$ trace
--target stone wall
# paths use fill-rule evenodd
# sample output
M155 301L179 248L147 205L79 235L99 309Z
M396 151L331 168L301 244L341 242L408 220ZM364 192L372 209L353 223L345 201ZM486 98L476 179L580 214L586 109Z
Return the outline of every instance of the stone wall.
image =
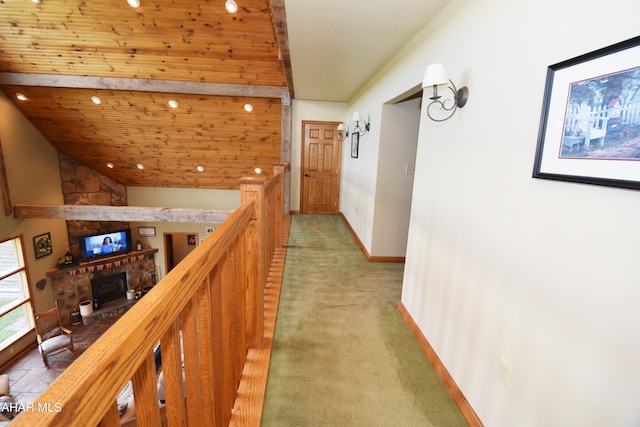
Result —
M60 161L62 184L62 190L65 204L78 205L127 206L127 194L125 186L93 169L83 165L74 159L70 157L60 153ZM88 235L121 230L129 227L129 222L81 221L67 221L67 227L70 250L75 259L79 259L79 246L78 237Z

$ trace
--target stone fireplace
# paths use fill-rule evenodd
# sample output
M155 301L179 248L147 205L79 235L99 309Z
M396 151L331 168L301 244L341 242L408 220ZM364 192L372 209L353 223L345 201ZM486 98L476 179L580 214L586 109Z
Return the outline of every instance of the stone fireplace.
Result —
M91 286L92 300L101 306L107 303L121 299L126 298L127 284L127 276L125 271L117 273L108 274L101 277L98 273L94 273L94 277L91 278Z
M126 300L126 292L128 287L141 292L143 288L154 286L157 282L156 266L154 258L157 249L146 249L141 251L134 251L126 254L93 261L70 267L53 269L47 272L52 284L54 297L58 302L62 322L66 325L71 325L71 312L79 309L80 302L91 301L96 297L102 300L100 304L108 304L102 308L89 320L96 321L104 317L122 314L136 301ZM88 324L88 319L83 318L83 323Z

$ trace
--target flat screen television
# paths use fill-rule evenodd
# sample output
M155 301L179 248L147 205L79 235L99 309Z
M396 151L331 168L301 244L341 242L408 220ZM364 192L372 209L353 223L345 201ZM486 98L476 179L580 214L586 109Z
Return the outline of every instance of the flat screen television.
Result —
M80 257L84 262L102 257L128 253L132 248L131 241L131 233L130 229L124 229L122 230L95 234L79 237Z

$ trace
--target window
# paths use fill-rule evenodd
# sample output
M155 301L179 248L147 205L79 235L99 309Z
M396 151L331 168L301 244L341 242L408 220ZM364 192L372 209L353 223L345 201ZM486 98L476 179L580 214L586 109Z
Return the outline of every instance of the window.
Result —
M27 278L22 236L0 242L0 351L10 346L18 339L33 329L30 289Z

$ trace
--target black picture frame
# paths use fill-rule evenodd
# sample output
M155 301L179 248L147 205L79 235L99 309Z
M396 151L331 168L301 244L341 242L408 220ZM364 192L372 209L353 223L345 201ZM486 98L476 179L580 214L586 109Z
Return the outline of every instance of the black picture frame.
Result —
M33 239L35 258L38 259L50 255L52 252L52 246L51 237L49 232L32 237Z
M533 172L533 177L538 178L640 190L640 90L636 90L640 82L640 36L552 65L548 67Z
M354 158L358 158L359 152L359 133L354 132L351 136L351 157Z

